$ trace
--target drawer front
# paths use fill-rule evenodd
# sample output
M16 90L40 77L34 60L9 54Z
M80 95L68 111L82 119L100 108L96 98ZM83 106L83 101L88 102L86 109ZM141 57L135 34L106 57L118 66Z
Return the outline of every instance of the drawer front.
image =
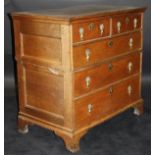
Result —
M77 72L75 74L75 78L74 76L75 81L74 88L74 96L76 97L82 95L91 91L95 89L100 88L117 80L119 80L128 76L136 73L139 72L140 66L140 56L139 52L137 52L130 55L125 56L119 59L114 60L97 66L83 71Z
M134 76L134 77L111 86L101 91L94 94L75 101L75 114L76 128L84 127L85 126L89 126L92 122L92 124L96 121L103 119L109 115L110 115L120 110L131 103L139 99L140 99L139 86L139 76Z
M117 34L129 31L131 31L141 28L141 14L129 14L125 15L122 15L116 16L112 18L112 34Z
M95 39L96 38L108 36L110 33L110 19L108 18L103 18L99 20L94 20L82 23L79 23L73 24L73 42L78 42L91 39Z
M141 32L135 32L137 33L132 33L130 34L112 38L113 39L108 39L100 41L97 41L95 42L73 47L73 52L74 68L76 68L99 62L105 59L122 54L126 52L129 52L140 49L142 45L141 40Z

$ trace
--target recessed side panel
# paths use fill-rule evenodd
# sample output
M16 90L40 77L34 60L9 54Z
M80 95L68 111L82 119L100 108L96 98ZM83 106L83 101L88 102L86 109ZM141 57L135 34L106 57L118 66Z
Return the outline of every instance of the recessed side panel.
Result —
M52 37L59 38L61 37L61 33L60 26L59 24L54 24L43 22L39 22L31 20L21 20L21 26L22 24L21 31L22 33L26 34L30 34L43 36Z
M57 64L61 64L62 60L61 51L61 39L48 37L41 36L28 34L22 34L22 51L23 53L21 54L25 57L30 57L32 59L37 59L41 61L46 61Z
M63 124L64 112L64 97L63 86L64 88L63 80L63 76L55 75L49 72L48 68L40 67L30 64L24 64L23 67L23 71L24 71L22 84L23 86L24 95L25 103L23 104L22 111L19 111L32 116L54 123L52 122L59 124Z

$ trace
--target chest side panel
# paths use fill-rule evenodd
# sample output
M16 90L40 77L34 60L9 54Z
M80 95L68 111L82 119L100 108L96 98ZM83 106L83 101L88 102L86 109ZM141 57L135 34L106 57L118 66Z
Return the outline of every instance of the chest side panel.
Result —
M18 75L19 100L20 107L19 112L22 115L40 119L43 121L60 125L64 125L64 78L62 64L62 49L61 36L60 32L61 26L56 24L47 23L32 21L28 21L18 20L14 19L15 44L16 46L16 55Z

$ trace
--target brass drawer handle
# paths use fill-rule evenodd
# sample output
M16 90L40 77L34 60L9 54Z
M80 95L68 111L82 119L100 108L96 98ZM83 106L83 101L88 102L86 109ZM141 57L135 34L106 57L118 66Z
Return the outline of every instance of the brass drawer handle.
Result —
M93 105L92 104L88 104L87 109L89 113L91 113L93 109Z
M110 97L112 95L113 91L113 87L110 87L109 90Z
M131 72L133 67L133 63L131 62L129 62L128 65L128 71Z
M94 29L95 25L94 23L90 23L88 26L89 30L92 31Z
M91 79L90 76L87 76L85 79L86 87L89 88L91 83Z
M128 25L130 21L129 17L126 17L125 19L126 25Z
M132 86L130 84L127 89L129 97L131 95L132 91Z
M113 41L112 40L108 42L108 46L111 48L113 45Z
M121 29L121 22L119 20L117 23L117 32L120 33Z
M100 33L102 37L104 30L104 24L100 24L99 28L100 26Z
M110 72L111 70L112 72L113 67L114 66L110 63L108 67Z
M133 46L133 38L130 38L129 41L129 47L132 48Z
M81 27L79 30L80 36L80 40L83 40L84 36L84 28Z
M137 18L134 18L133 25L134 25L134 29L136 29L137 28L138 20Z
M90 49L86 49L85 52L85 56L87 61L89 61L91 53Z

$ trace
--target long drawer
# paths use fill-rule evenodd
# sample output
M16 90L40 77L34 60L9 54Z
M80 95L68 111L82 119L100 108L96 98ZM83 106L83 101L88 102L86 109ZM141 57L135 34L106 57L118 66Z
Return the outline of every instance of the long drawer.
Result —
M84 94L96 89L104 86L113 82L121 79L136 73L139 72L140 68L140 53L138 52L136 52L118 59L99 65L90 68L79 72L76 72L74 75L74 96L77 97Z
M111 57L120 55L121 54L138 50L142 48L141 37L141 31L137 32L121 36L110 38L112 39L108 39L85 44L76 46L73 47L73 56L74 68L77 68L92 64L99 62Z
M139 80L139 77L138 75L136 76L131 77L133 78L128 79L116 84L112 85L107 88L103 90L83 98L79 99L75 101L75 121L76 127L77 129L81 127L88 126L92 123L110 115L118 111L132 103L137 100L140 99Z

